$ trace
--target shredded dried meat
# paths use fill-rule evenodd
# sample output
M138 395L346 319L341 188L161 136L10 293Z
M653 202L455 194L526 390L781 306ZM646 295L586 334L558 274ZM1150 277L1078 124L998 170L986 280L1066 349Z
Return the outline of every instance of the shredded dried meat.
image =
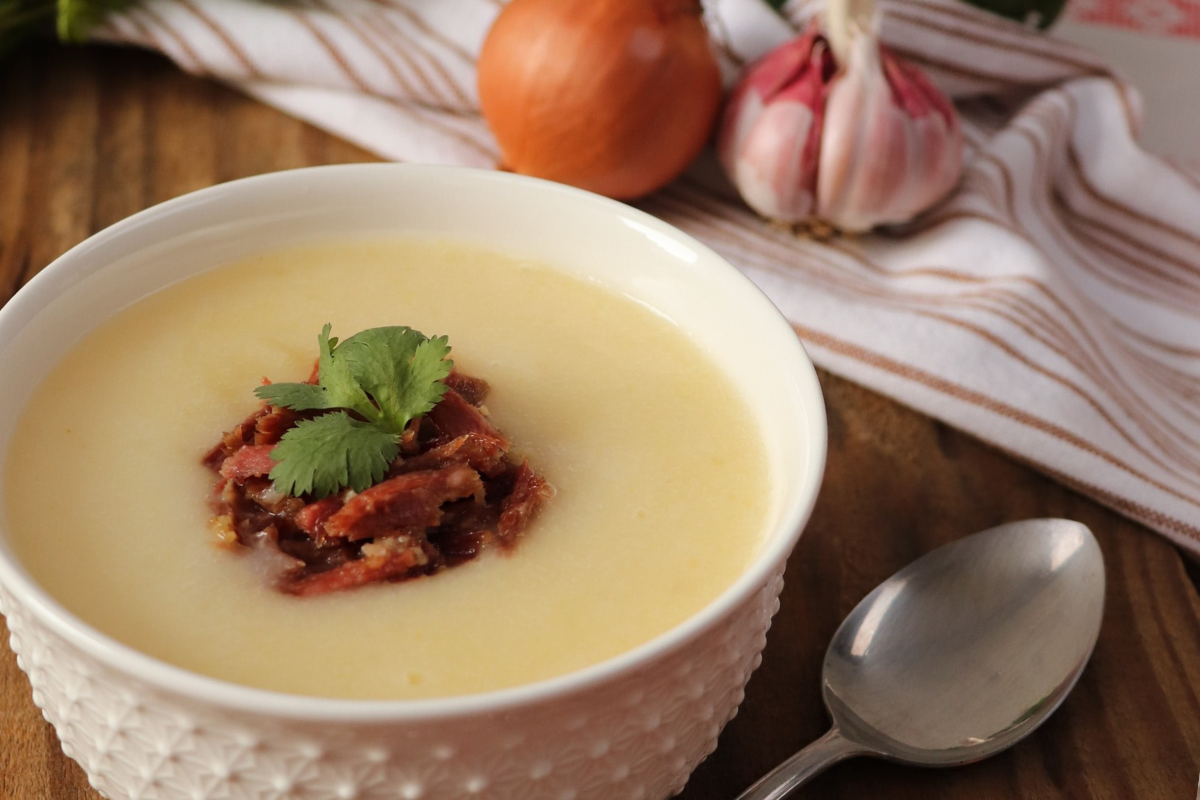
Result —
M553 491L546 481L529 467L527 462L522 462L515 475L512 491L502 501L498 529L500 540L506 542L513 541L529 524L542 502L552 496Z
M415 471L440 468L456 463L464 463L482 474L492 476L499 474L505 467L506 441L474 433L468 433L444 443L432 446L424 452L405 458L398 459L391 467L390 474L397 475Z
M449 438L456 438L470 433L501 442L503 449L507 450L509 442L487 419L480 409L466 401L463 396L451 389L445 393L442 399L426 416L440 434Z
M272 407L269 412L259 417L255 423L253 440L255 445L273 445L278 443L284 434L302 418L300 414L287 408Z
M489 384L484 380L466 375L453 369L444 381L445 385L460 395L469 403L477 407L481 405L490 389Z
M275 464L270 454L274 445L245 445L224 460L219 469L219 473L222 477L238 483L244 483L248 478L268 475Z
M440 525L442 520L441 506L446 502L476 495L482 497L484 489L479 473L465 464L454 464L435 470L425 470L404 474L381 482L348 500L343 507L325 521L326 534L355 541L395 532L409 534Z
M446 381L448 390L435 408L422 419L414 420L402 436L400 452L382 481L357 494L350 490L321 499L278 494L268 476L275 463L269 454L285 433L309 415L266 405L230 430L201 460L220 476L214 487L215 535L222 546L249 550L281 592L299 596L315 596L376 583L406 580L460 564L493 547L511 550L553 489L525 462L511 457L509 440L492 425L481 405L489 390L487 382L452 370ZM316 368L308 381L316 383Z
M300 529L312 537L325 538L325 522L344 505L341 497L335 496L321 499L305 505L295 516L295 522Z
M326 571L313 574L294 580L283 588L287 593L299 596L314 596L354 588L376 582L400 579L421 574L430 561L429 557L421 543L417 542L392 549L383 544L378 545L384 552L367 554ZM369 546L364 546L363 550L368 550Z
M256 425L259 419L267 413L267 408L261 408L252 414L245 420L223 435L220 441L206 453L202 460L203 464L213 470L219 470L227 458L246 445L253 442Z

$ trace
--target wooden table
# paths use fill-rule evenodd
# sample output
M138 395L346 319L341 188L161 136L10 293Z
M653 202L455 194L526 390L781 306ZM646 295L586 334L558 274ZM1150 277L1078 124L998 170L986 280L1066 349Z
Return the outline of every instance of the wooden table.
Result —
M788 568L786 586L761 668L752 679L740 715L725 729L718 751L696 772L682 796L687 800L728 800L775 764L823 732L828 724L819 693L820 666L827 643L843 616L877 583L922 553L969 532L1025 517L1058 516L1082 520L1096 533L1107 560L1108 595L1103 628L1093 660L1065 705L1030 739L987 762L952 770L922 770L863 759L835 767L797 795L804 798L919 798L987 800L994 798L1194 798L1200 763L1200 600L1179 553L1164 540L974 440L884 398L823 372L830 433L828 470L816 512ZM305 165L372 160L368 154L215 84L186 76L156 56L99 48L69 50L39 44L0 64L0 302L51 260L90 234L150 205L220 181ZM68 800L97 797L79 768L62 754L54 733L31 702L29 685L6 647L0 646L0 800Z

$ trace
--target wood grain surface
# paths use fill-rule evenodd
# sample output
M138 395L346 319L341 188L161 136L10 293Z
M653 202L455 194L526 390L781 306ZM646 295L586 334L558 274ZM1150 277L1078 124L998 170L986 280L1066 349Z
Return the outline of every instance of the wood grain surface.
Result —
M1095 531L1107 561L1108 594L1103 627L1093 660L1064 706L1029 739L1005 753L979 764L948 770L923 770L863 759L839 764L796 795L803 798L968 799L1195 798L1200 758L1200 600L1179 554L1166 541L962 434L829 374L821 374L831 424L828 471L816 512L789 565L782 604L740 714L724 731L718 751L699 768L681 797L687 800L730 800L769 768L826 730L818 683L824 649L841 619L878 582L926 551L976 530L1026 517L1055 516L1081 520ZM67 49L37 44L0 63L0 302L49 262L88 235L144 207L214 183L274 170L317 164L371 160L370 155L218 85L184 75L156 56L106 48ZM6 646L0 645L0 800L69 800L98 797L75 764L63 756L52 730L31 702L29 685Z

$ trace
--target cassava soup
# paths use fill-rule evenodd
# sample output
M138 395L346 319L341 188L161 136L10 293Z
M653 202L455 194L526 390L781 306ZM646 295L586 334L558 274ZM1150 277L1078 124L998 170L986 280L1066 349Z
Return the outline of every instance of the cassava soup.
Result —
M759 548L772 499L763 434L732 384L694 343L668 320L629 298L542 265L444 241L333 242L257 256L180 282L123 310L83 340L53 369L28 403L6 458L7 534L21 562L44 588L86 623L151 656L216 678L277 691L340 698L420 698L480 692L546 679L613 657L672 628L708 604L743 572ZM260 561L216 541L211 502L214 474L201 461L216 440L261 405L253 390L264 381L303 382L313 370L318 334L327 323L342 336L381 326L408 325L430 336L448 336L456 369L488 381L487 417L555 491L510 551L496 550L437 574L313 596L283 594L264 581Z

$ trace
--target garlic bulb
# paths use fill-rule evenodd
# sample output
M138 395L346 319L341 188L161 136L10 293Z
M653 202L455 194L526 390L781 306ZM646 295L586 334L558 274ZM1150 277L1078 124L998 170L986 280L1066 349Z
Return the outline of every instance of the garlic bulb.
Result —
M919 69L902 61L878 42L878 16L870 0L829 0L823 28L814 22L803 35L779 47L750 67L729 100L719 134L718 151L725 170L749 206L768 218L789 223L815 219L846 231L864 231L881 224L905 222L943 198L956 185L962 170L963 141L957 115L951 103Z

